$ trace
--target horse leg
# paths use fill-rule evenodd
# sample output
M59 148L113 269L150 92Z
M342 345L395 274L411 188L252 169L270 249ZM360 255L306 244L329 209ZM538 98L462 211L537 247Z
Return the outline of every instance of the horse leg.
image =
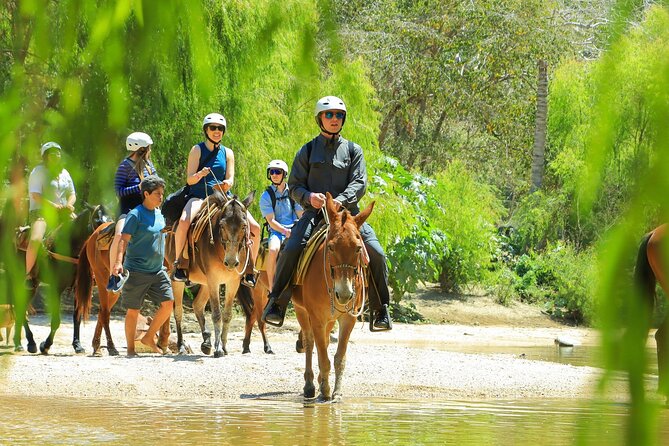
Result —
M206 304L208 300L208 287L204 285L201 285L200 289L193 303L193 311L200 326L203 339L201 346L201 350L203 354L208 355L211 353L212 344L211 343L211 333L207 328L204 312Z
M187 353L183 338L182 326L183 312L183 295L185 287L184 282L172 281L173 293L175 301L174 302L174 316L177 334L177 342L178 354L182 355Z
M331 390L329 382L329 376L331 367L331 363L329 359L327 349L329 341L329 331L326 325L319 321L315 324L312 323L313 340L316 346L319 368L319 377L318 377L320 392L319 399L323 401L329 401L331 398Z
M658 391L667 398L667 403L669 403L669 316L666 316L656 333L655 336L657 347L658 371Z
M347 346L353 329L355 324L355 318L344 314L339 320L339 334L337 350L334 357L335 379L335 384L333 394L333 398L339 400L342 395L341 388L346 361L346 356Z
M81 318L78 317L76 307L73 311L73 337L72 346L76 354L81 354L85 353L85 349L83 347L80 340L80 334Z
M239 285L233 282L232 284L228 283L225 286L225 294L223 306L222 317L221 342L224 355L227 355L227 338L232 317L232 311L234 300L236 296Z
M14 313L15 317L14 324L14 334L13 339L15 352L25 351L21 343L21 336L22 330L24 330L28 344L28 349L31 353L35 353L37 350L33 335L28 325L27 310L32 295L34 291L27 291L25 297L19 296L14 299Z
M51 308L51 317L50 332L47 338L40 345L40 352L44 355L48 355L50 349L52 345L55 334L59 327L61 322L60 315L60 299L58 295L54 300L56 301L54 307Z
M110 325L111 310L116 303L120 295L108 292L104 288L103 292L99 292L100 298L100 307L98 319L98 327L102 322L107 342L107 348L109 356L118 356L119 352L115 346L111 332ZM101 333L96 325L96 333L98 336L98 347L99 349Z
M217 358L224 356L226 353L222 346L222 316L219 291L219 287L213 285L210 289L209 301L212 315L212 320L214 327L214 357Z
M295 307L296 317L300 325L305 355L305 370L304 374L305 384L303 390L305 399L311 399L315 397L315 387L313 382L314 378L313 367L313 357L314 339L311 324L308 315L304 309L299 307Z
M250 353L250 342L253 326L255 322L255 314L247 316L245 320L245 332L243 342L243 354ZM264 334L263 337L264 340Z

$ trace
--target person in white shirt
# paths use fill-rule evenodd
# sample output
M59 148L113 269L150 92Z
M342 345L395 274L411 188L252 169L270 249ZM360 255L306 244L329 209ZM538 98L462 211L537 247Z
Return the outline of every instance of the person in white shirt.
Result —
M54 215L59 219L72 217L76 200L75 188L69 172L63 167L61 157L61 146L54 142L47 142L41 146L42 163L35 167L30 174L28 183L29 193L29 222L31 226L30 240L26 252L26 276L27 282L31 283L30 277L36 261L38 251L47 229L47 220L54 221L53 219L45 219L45 214Z

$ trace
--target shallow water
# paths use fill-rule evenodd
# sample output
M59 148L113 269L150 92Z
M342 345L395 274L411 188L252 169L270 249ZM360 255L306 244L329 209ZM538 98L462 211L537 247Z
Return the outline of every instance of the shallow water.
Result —
M304 404L297 394L277 394L271 398L241 400L237 403L206 401L144 401L133 403L109 400L0 397L0 445L45 444L81 445L96 444L125 445L162 444L227 444L317 445L407 444L416 445L439 444L477 445L532 444L561 445L574 444L580 439L589 444L624 445L624 428L628 407L623 404L598 404L585 401L567 400L465 402L461 401L442 401L364 400L348 399L336 404ZM660 445L669 445L669 410L663 409L659 414L657 438Z

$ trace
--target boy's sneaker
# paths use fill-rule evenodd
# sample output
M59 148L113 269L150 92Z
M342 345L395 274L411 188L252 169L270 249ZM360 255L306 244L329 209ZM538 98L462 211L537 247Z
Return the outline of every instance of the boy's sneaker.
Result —
M125 271L124 273L119 276L115 275L111 275L108 282L106 289L111 292L116 293L120 291L124 284L127 280L129 276L129 272Z

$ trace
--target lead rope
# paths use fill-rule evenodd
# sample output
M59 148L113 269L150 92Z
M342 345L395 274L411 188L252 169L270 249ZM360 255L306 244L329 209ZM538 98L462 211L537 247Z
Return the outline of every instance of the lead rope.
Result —
M326 227L326 234L324 243L323 254L323 272L325 280L326 289L328 293L330 299L331 309L331 316L334 316L334 293L333 289L328 282L327 265L327 246L330 229L330 224L329 217L324 205L321 209L323 214Z
M328 282L327 265L327 243L329 235L330 225L329 217L324 206L321 210L323 214L326 225L326 234L323 252L324 252L323 267L326 288L330 298L331 310L331 316L335 315L334 291ZM344 305L345 312L356 318L356 319L363 314L366 297L365 275L362 264L359 257L358 261L358 265L357 269L360 276L361 294L361 305L359 310L355 313L355 298L351 299L352 304L351 309Z
M247 231L246 238L249 239L244 242L246 250L246 258L242 269L239 272L236 268L235 271L239 276L242 276L248 265L250 258L250 237L248 237L248 223L247 225ZM209 218L210 238L210 242L212 245L214 244L213 239L213 230L211 225L211 221ZM213 171L210 171L217 185L223 184L223 182L219 181ZM223 196L228 199L227 193L222 192ZM205 189L208 195L208 190L205 185ZM208 200L207 201L207 205L209 205Z

